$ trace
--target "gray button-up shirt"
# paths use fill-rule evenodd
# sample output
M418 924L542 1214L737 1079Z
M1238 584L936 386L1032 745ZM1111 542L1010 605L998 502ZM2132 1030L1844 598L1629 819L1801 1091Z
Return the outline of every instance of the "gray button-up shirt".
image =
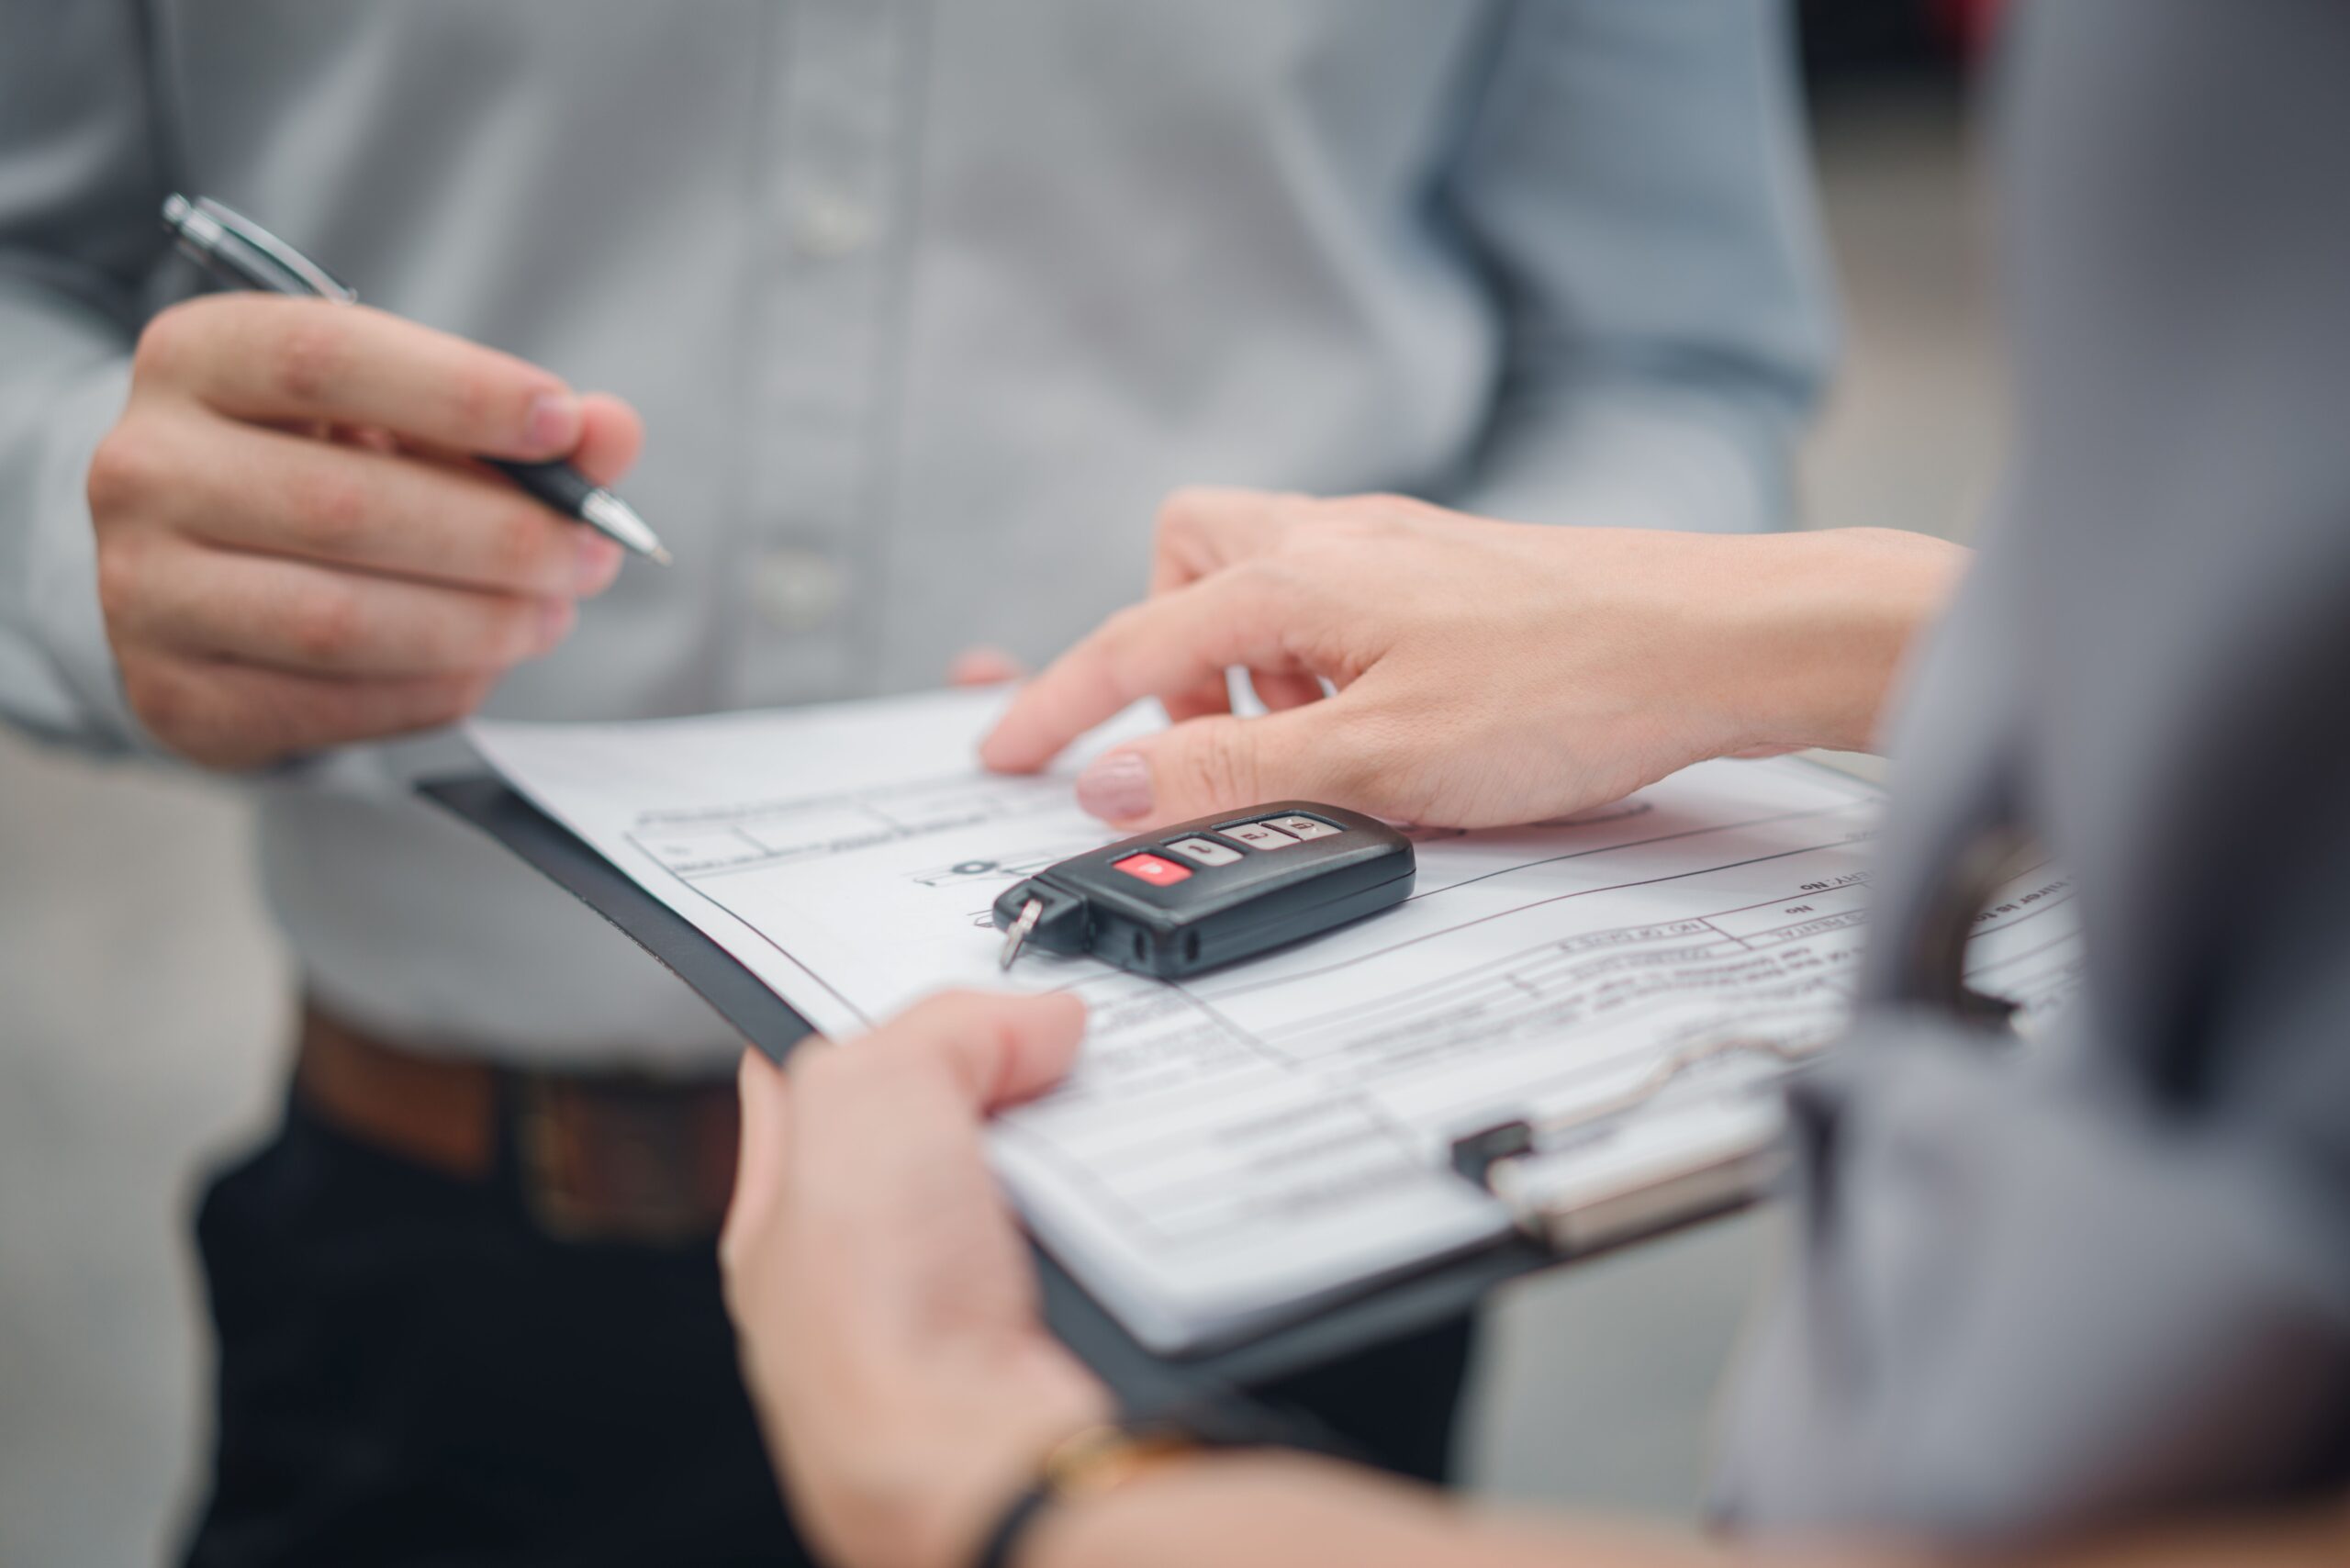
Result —
M137 748L95 610L84 468L122 404L130 343L144 315L191 286L154 216L167 187L215 196L270 224L389 310L518 353L643 409L650 444L624 488L677 553L674 572L631 569L559 652L508 678L489 705L505 716L615 719L934 685L954 651L985 640L1041 659L1143 586L1154 502L1178 482L1409 491L1521 519L1757 528L1782 511L1787 442L1825 360L1827 332L1779 7L1755 0L1217 0L1107 7L1084 0L706 0L662 6L608 0L0 0L0 707L17 724L94 748ZM658 969L500 852L406 799L402 781L452 753L447 741L360 748L258 789L267 889L310 985L358 1021L453 1049L570 1060L722 1060L725 1031Z

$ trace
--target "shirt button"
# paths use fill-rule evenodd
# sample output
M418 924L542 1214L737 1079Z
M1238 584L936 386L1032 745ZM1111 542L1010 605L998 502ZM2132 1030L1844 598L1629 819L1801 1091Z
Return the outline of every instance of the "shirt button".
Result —
M831 622L838 613L845 595L845 582L840 567L822 554L803 549L779 548L762 556L753 567L750 588L752 599L761 617L778 631L799 633L815 631Z
M861 249L872 240L877 226L871 210L847 198L834 195L818 195L801 201L792 227L793 246L804 256L821 260L838 259Z

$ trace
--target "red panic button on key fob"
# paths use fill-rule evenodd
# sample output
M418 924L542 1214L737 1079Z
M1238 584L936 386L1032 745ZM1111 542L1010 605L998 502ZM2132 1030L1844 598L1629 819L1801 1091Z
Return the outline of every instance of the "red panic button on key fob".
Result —
M1190 870L1156 854L1139 853L1116 861L1112 868L1154 886L1166 887L1188 879L1192 874Z
M1377 819L1326 805L1291 801L1266 803L1249 811L1170 825L1157 833L1126 838L1046 866L1000 891L990 907L990 921L1006 937L998 961L1007 968L1028 948L1063 955L1087 954L1137 973L1172 979L1196 974L1302 940L1400 903L1415 885L1412 843Z

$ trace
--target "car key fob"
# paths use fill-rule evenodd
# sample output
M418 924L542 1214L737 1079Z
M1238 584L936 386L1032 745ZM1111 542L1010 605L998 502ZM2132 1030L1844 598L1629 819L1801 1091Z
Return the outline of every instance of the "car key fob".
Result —
M1066 859L1016 883L993 902L992 923L1008 934L1002 962L1007 969L1025 946L1071 955L1088 953L1129 970L1166 978L1191 975L1307 937L1404 900L1412 890L1416 868L1413 846L1404 835L1371 817L1326 805L1292 801L1181 823Z

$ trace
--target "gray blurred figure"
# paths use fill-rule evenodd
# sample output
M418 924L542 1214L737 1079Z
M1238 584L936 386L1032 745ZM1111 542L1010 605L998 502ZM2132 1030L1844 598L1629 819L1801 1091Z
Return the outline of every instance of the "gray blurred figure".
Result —
M693 6L441 0L0 0L0 712L27 731L100 753L168 755L252 776L267 893L304 977L304 1029L282 1133L207 1193L199 1229L221 1350L218 1470L195 1561L242 1563L498 1553L499 1561L725 1560L783 1539L779 1506L741 1394L709 1249L732 1160L731 1037L697 1001L571 902L408 797L412 778L466 759L434 726L478 707L505 717L623 719L927 686L970 644L1042 655L1141 586L1155 502L1178 481L1414 493L1527 520L1759 530L1785 513L1789 442L1817 388L1830 335L1777 5L1238 0L1107 9L1072 0L715 0ZM322 260L384 311L241 297L168 307L196 286L156 222L170 190L226 200ZM1292 1393L1403 1470L1438 1473L1468 1333L1459 1326ZM678 555L669 574L640 568L458 459L564 456L612 480L645 453L621 487Z
M1900 728L1858 1052L1801 1101L1808 1205L1797 1273L1754 1358L1736 1412L1721 1500L1753 1529L1863 1523L1972 1540L2057 1535L2130 1519L2341 1494L2350 1484L2350 8L2333 0L2073 0L2028 7L2006 108L2007 289L2018 356L2018 453L2002 523L1923 663ZM2043 1049L2017 1058L1996 1030L1960 1018L1956 945L2005 854L2036 839L2074 875L2087 941L2086 997Z

